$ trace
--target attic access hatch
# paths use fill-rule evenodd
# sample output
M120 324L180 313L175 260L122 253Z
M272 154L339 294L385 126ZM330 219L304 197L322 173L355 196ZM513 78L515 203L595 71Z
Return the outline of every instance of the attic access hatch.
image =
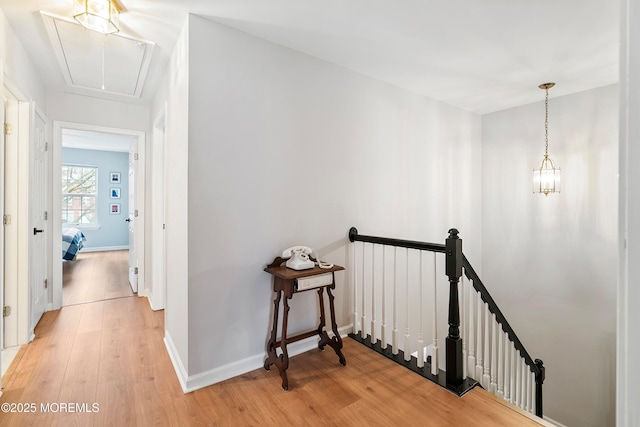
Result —
M137 40L118 34L106 35L85 29L80 25L73 21L45 13L41 11L50 40L67 85L107 93L122 95L130 97L140 97L143 89L154 47L153 43Z

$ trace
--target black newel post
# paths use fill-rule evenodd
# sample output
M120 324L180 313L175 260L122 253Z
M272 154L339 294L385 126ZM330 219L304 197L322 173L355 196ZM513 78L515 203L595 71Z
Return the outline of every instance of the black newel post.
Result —
M463 381L463 367L462 340L460 336L460 317L459 306L458 285L462 272L462 265L463 261L462 250L462 241L458 236L458 229L449 229L449 236L446 240L445 246L446 252L446 274L449 278L450 288L449 308L448 315L449 330L446 339L446 377L447 387L459 387Z
M535 411L537 416L543 418L543 405L542 386L545 379L545 368L543 365L543 361L539 359L535 359L535 364L538 368L538 372L535 373L536 391L536 406Z

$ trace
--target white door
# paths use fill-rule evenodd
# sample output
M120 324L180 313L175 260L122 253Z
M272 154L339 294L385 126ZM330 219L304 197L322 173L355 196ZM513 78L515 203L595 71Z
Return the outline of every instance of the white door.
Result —
M129 156L128 189L128 217L126 220L129 226L129 281L133 292L138 292L137 269L137 262L135 242L135 223L136 217L135 194L135 164L135 148L132 143Z
M30 219L29 230L32 231L29 249L29 268L30 298L31 304L29 333L33 332L45 309L47 299L46 290L47 267L46 240L46 175L47 171L46 152L47 148L45 135L46 127L46 120L37 107L32 103L31 115L33 127L31 142L30 183L29 194L30 201L29 212Z

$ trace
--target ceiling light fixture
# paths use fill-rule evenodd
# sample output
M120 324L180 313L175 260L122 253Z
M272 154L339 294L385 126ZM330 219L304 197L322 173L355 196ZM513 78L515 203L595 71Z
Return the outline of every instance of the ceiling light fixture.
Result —
M74 0L74 11L73 18L85 28L105 34L110 34L119 32L119 15L121 11L120 5L114 0Z
M553 87L556 83L546 83L539 85L539 88L545 90L545 154L539 166L533 170L533 193L541 193L546 196L550 193L560 193L560 168L556 166L549 156L548 151L548 90Z

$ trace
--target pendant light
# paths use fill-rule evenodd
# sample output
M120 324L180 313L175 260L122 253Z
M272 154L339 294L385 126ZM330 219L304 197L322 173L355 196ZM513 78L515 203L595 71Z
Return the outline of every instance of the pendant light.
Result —
M74 0L74 19L80 23L85 28L105 34L110 34L119 32L119 16L121 9L116 0Z
M545 90L545 154L539 166L533 170L533 192L543 194L546 196L551 193L560 193L560 168L556 166L549 156L548 151L548 95L549 89L553 87L556 83L545 83L538 86L539 88Z

